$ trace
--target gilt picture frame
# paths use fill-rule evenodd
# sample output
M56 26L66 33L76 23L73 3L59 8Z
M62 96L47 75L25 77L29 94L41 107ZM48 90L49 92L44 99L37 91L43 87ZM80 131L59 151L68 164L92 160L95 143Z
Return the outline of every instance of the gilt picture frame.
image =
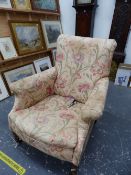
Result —
M0 8L12 8L11 1L9 0L0 0Z
M6 59L4 60L8 59L13 58L18 56L15 48L12 41L11 37L3 37L1 38L0 39L0 51L2 55L3 59Z
M46 45L48 49L51 48L55 48L57 45L57 40L60 34L62 34L62 27L60 21L45 21L41 20L41 23L45 39Z
M58 14L59 10L59 0L31 0L32 9L36 10L40 10L52 12L56 13L57 12Z
M43 71L47 70L52 67L51 61L49 56L47 57L45 57L34 61L34 65L37 73L43 72Z
M8 88L10 91L10 84L17 81L30 76L34 75L36 72L33 64L30 64L23 66L15 68L15 69L7 71L3 73L3 76L6 82Z
M5 98L9 97L9 95L4 82L2 76L0 74L0 101L4 100Z
M42 33L42 31L41 27L40 22L34 21L9 21L9 26L10 24L11 31L14 41L15 46L19 55L23 55L31 53L36 52L43 50L47 49L46 48L44 40Z
M15 8L21 10L31 10L31 4L30 0L12 0L13 6Z

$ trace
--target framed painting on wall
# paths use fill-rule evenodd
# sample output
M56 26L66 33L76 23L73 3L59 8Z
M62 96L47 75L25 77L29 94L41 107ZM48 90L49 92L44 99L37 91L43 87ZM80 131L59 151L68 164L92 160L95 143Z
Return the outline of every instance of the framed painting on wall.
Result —
M43 72L44 71L52 67L50 59L50 57L47 57L34 61L34 65L37 73Z
M9 59L15 57L17 57L17 53L15 48L10 37L2 37L4 38L0 38L0 51L3 57L3 59Z
M30 76L35 74L35 70L33 64L28 64L30 65L23 66L6 72L4 72L3 76L4 74L5 81L6 81L9 88L10 88L10 84L19 80Z
M0 0L0 8L12 8L10 0Z
M44 34L47 47L48 48L52 48L56 47L57 44L57 40L60 34L62 34L62 29L60 21L41 21L43 32Z
M13 21L9 21L10 26L14 41L17 51L19 55L22 55L34 52L40 51L46 49L45 44L42 33L41 27L39 22L35 22L31 21L32 22L22 21L23 22L17 21L19 22Z
M31 5L30 0L13 0L13 4L14 8L24 10L31 10Z
M1 74L0 77L0 101L1 101L8 97L9 95L3 80Z
M58 0L31 0L32 8L35 10L42 10L46 11L59 12L59 4Z

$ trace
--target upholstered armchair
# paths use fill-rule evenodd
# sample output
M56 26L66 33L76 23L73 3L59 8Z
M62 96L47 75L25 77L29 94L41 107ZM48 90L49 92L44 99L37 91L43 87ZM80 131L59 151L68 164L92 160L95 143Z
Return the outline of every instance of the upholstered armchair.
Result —
M45 153L59 159L71 162L74 166L78 167L81 157L83 151L90 134L93 124L102 114L104 107L108 86L108 79L112 57L117 44L114 40L106 39L85 38L73 36L62 35L58 38L57 47L56 66L43 72L24 79L14 83L11 85L11 89L15 96L15 101L14 106L9 115L9 126L12 132L17 136L17 140L22 140ZM72 172L76 170L73 168Z

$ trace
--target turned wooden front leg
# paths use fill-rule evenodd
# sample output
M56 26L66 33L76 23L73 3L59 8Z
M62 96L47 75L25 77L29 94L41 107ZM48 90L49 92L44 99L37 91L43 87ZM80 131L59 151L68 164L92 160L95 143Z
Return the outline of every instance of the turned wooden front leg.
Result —
M77 173L78 167L73 164L72 163L70 174L68 175L77 175Z
M12 134L14 138L14 139L17 143L21 143L22 141L13 131Z

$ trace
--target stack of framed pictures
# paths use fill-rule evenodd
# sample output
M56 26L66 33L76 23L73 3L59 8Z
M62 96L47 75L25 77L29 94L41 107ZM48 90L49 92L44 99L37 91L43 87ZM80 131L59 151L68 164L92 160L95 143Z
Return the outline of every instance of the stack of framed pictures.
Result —
M62 30L61 23L58 18L60 12L59 5L59 0L0 0L0 9L4 8L3 12L8 14L6 18L6 26L9 21L9 27L10 31L3 33L0 38L0 60L2 57L1 66L6 65L5 68L0 71L0 101L11 95L10 84L14 82L27 77L44 71L50 68L55 65L57 40L60 34L62 34ZM44 14L44 11L46 15L51 14L49 20L45 20L41 19L41 15L37 15L34 21L32 21L32 17L35 13L38 14ZM10 19L14 19L12 14L10 13L14 13L15 11L17 16L17 14L22 16L20 21ZM49 56L44 57L44 55L51 55L44 53L47 51L52 53L52 63ZM55 18L50 19L52 15L55 15ZM28 15L27 20L25 20L25 15ZM29 61L26 60L26 56L30 59ZM4 30L5 24L4 24L2 29ZM17 63L16 59L20 59ZM14 66L12 63L14 60ZM9 66L6 64L9 63ZM33 59L32 57L33 54ZM19 65L20 62L20 67Z
M129 87L131 88L131 65L129 64L122 64L122 62L119 66L118 70L116 75L115 84L116 85L122 86Z
M0 76L0 101L1 101L9 96L9 95L4 82L1 75Z
M46 21L41 20L40 19L41 23L38 21L32 21L26 20L28 21L21 20L23 21L17 21L9 20L9 24L12 36L13 42L12 41L10 37L11 36L0 38L0 48L1 54L3 59L8 59L27 54L44 50L54 48L56 47L57 40L58 36L62 33L62 29L60 21ZM26 11L24 10L32 10L39 11L39 13L42 11L47 11L51 12L58 13L60 12L59 7L59 0L20 0L0 0L0 8L12 8L20 10L24 12ZM15 48L13 45L14 42Z
M45 21L41 20L41 24L38 22L30 21L32 22L26 21L21 21L23 22L17 21L11 21L10 19L9 24L11 29L12 37L13 38L16 49L19 55L23 55L35 52L48 49L55 48L57 44L57 40L60 34L62 34L62 29L60 21ZM13 48L11 45L11 40L10 43L10 47ZM12 51L16 56L16 53L14 53L13 49ZM41 27L42 25L42 29Z
M53 13L59 12L59 4L58 0L0 0L0 8L14 8L20 10L39 10L37 11L41 10L44 11L55 12Z
M41 27L39 22L33 22L21 21L23 22L15 21L9 21L10 26L12 34L12 37L15 44L15 47L14 46L11 37L6 37L0 38L0 49L3 59L8 59L13 58L18 56L17 53L18 52L19 55L23 55L31 53L36 52L43 50L46 50L46 46L48 49L56 47L58 37L62 32L60 21L41 21L42 27L42 30ZM43 34L42 33L42 31L43 30ZM44 35L45 37L42 36ZM45 43L46 41L46 45Z

